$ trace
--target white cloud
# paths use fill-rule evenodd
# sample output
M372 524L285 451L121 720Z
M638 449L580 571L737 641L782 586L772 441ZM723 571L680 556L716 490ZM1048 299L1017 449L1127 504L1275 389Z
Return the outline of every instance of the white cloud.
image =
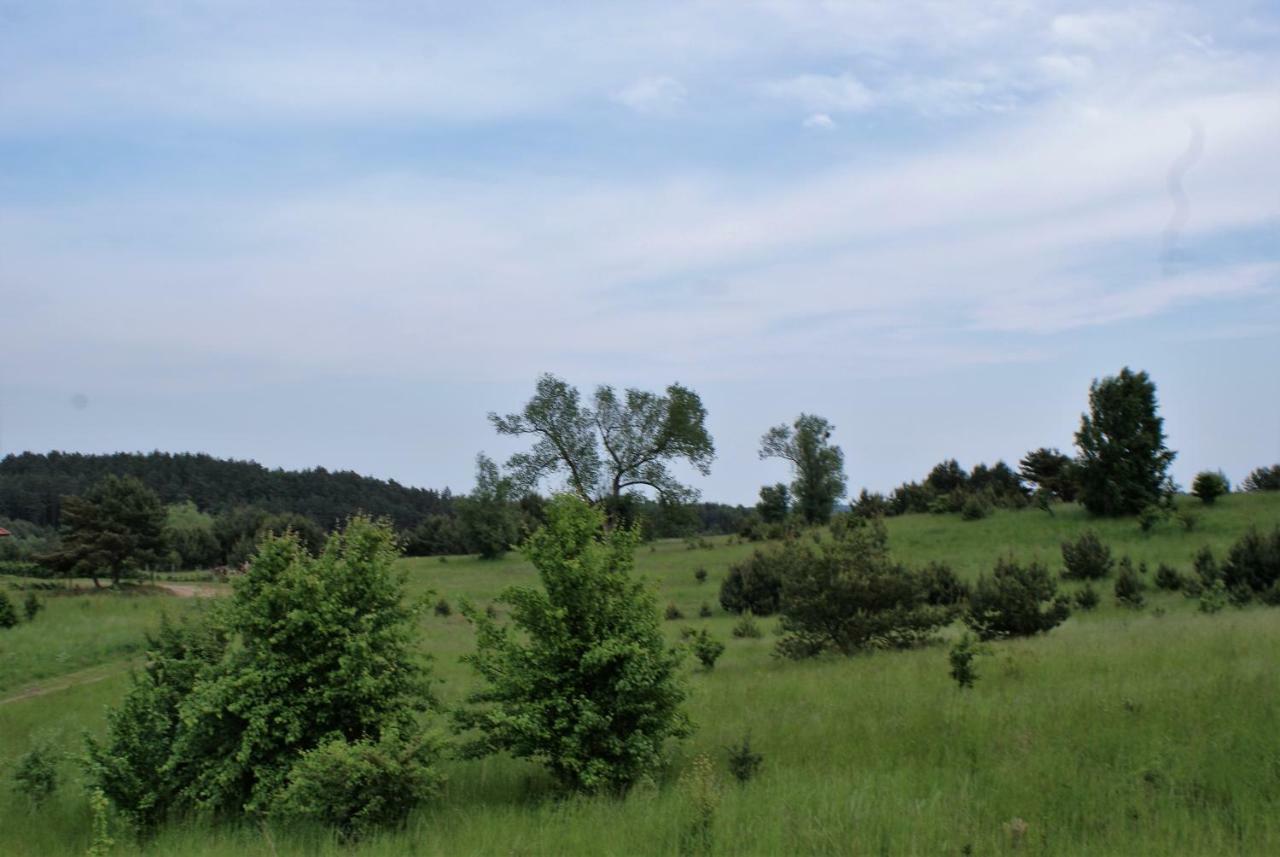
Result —
M677 80L670 77L661 76L641 78L613 94L614 100L640 113L651 114L667 114L677 109L684 103L687 93L685 87Z
M803 74L786 79L768 82L763 89L771 97L796 101L809 111L827 113L859 112L870 108L875 100L873 94L853 75L847 73L836 76L811 74Z
M803 127L811 129L830 130L836 127L835 121L827 113L814 113L804 119L803 123Z

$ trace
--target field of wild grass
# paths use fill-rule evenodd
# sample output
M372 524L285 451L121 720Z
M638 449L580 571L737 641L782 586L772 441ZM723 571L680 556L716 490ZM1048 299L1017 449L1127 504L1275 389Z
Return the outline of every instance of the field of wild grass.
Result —
M796 663L772 657L774 619L761 620L764 639L734 639L716 600L720 578L755 547L718 538L708 548L676 541L640 547L636 568L658 591L659 608L673 602L687 618L665 624L674 640L681 626L706 626L729 646L713 672L690 669L691 709L698 731L675 748L667 775L620 798L557 800L537 767L505 758L447 762L448 786L437 801L415 813L406 829L350 846L320 831L283 831L266 826L212 827L198 820L171 825L143 846L117 828L115 853L182 855L677 854L694 810L683 780L695 755L708 754L718 777L711 845L714 854L819 854L1268 855L1280 853L1280 609L1256 607L1204 616L1184 596L1150 591L1145 611L1118 608L1105 581L1102 606L1036 639L995 643L979 662L976 688L961 692L948 676L947 646ZM121 696L144 630L164 612L204 609L192 598L100 596L53 599L35 623L0 635L0 774L7 782L15 759L38 736L50 737L74 754L84 733L102 730L104 708ZM1060 566L1058 543L1093 526L1118 556L1190 570L1191 554L1207 543L1221 553L1249 524L1270 528L1280 522L1280 495L1231 496L1202 511L1192 531L1167 523L1144 535L1133 521L1092 522L1074 507L1001 513L974 523L951 516L910 516L888 522L891 548L905 562L947 560L964 577L976 577L1004 552ZM0 853L7 855L82 855L91 839L90 817L74 763L62 762L63 783L53 801L37 812L6 783L0 785ZM413 597L488 605L506 585L532 581L532 568L515 555L493 564L462 558L404 560ZM448 617L426 610L420 624L447 704L464 694L470 678L457 658L471 649L471 631L456 611ZM748 734L765 761L758 777L741 785L728 775L724 748ZM697 617L704 601L715 611L709 620ZM699 566L709 572L706 584L694 579Z

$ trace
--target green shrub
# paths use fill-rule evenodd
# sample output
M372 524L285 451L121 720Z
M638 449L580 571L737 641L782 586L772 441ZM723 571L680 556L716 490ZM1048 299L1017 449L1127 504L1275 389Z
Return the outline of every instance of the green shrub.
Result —
M33 621L40 611L44 609L44 605L37 596L34 591L28 591L23 603L23 612L28 622Z
M1184 582L1182 576L1177 570L1165 563L1160 563L1157 569L1155 577L1155 583L1158 588L1165 591L1178 591L1182 589Z
M1221 580L1221 571L1210 547L1206 545L1199 550L1193 559L1193 567L1197 575L1198 583L1203 588Z
M752 779L759 771L763 763L763 755L754 750L750 741L750 734L746 733L740 744L731 745L726 748L728 756L728 764L731 775L740 783L744 783Z
M678 670L684 651L666 647L653 594L630 574L639 531L622 527L605 530L603 512L565 494L548 503L546 523L525 540L523 551L538 572L541 587L508 588L499 599L511 606L511 623L502 626L471 609L465 612L476 628L476 652L463 659L477 671L481 685L455 714L457 728L475 732L462 751L472 757L501 752L543 763L564 788L582 792L622 791L642 777L652 776L662 763L665 741L688 734L689 723L683 709L686 692Z
M1211 471L1202 471L1196 475L1192 483L1192 494L1198 498L1206 505L1212 505L1218 497L1229 493L1230 488L1228 481L1223 473Z
M1075 605L1080 609L1087 612L1097 608L1100 603L1100 597L1098 593L1091 584L1087 584L1077 592L1072 600Z
M708 573L705 567L700 567L695 570L694 576L697 583L701 584L705 583L708 578Z
M734 626L731 633L735 638L758 639L762 637L763 633L760 629L752 613L748 611L742 614Z
M1242 489L1249 492L1266 491L1275 491L1280 490L1280 463L1269 467L1260 467L1253 470L1241 485Z
M1138 515L1138 523L1142 532L1147 533L1151 532L1156 526L1168 516L1168 510L1162 506L1156 503L1151 503L1143 507Z
M15 789L25 795L33 806L39 806L56 791L58 784L57 764L59 756L52 743L46 740L38 740L18 760L13 775L13 784Z
M969 633L965 633L953 646L949 653L950 675L962 689L971 688L977 679L978 675L974 662L977 656L989 653L989 649L984 646Z
M837 530L833 540L813 550L795 543L785 548L797 554L783 583L781 610L782 639L778 642L778 652L792 658L809 657L828 650L846 654L873 647L901 648L919 644L955 618L960 609L954 604L930 604L929 593L921 575L890 561L884 525L879 519L854 519L858 524Z
M421 737L406 741L394 730L386 730L379 741L363 740L351 742L338 738L327 741L301 755L289 771L287 783L272 803L272 814L283 819L317 822L335 828L346 838L359 838L380 827L400 826L413 808L436 794L442 779L435 769L440 750L436 743Z
M51 569L33 561L10 559L0 560L0 575L23 577L43 578L50 577L52 573Z
M692 635L690 645L695 656L707 671L713 670L716 662L726 649L725 644L712 637L706 629L702 628Z
M684 615L677 605L673 602L669 602L664 611L664 616L667 621L676 621L684 619Z
M11 628L17 625L19 621L18 614L11 599L6 592L0 590L0 629L4 629Z
M1264 535L1255 528L1251 528L1234 543L1220 569L1221 578L1229 593L1239 593L1236 598L1245 602L1253 597L1262 598L1270 603L1277 599L1277 595L1280 591L1280 525L1269 534Z
M1062 578L1072 580L1098 580L1107 577L1112 570L1113 562L1110 550L1093 530L1087 530L1074 541L1065 541L1060 545L1064 566Z
M968 600L970 593L970 586L958 577L947 563L933 561L917 572L918 582L924 590L926 602L931 605L948 606L960 606Z
M1202 587L1199 597L1198 608L1201 613L1212 614L1219 612L1227 605L1227 590L1221 580L1214 580L1211 584Z
M1146 587L1140 575L1135 571L1131 561L1127 556L1120 561L1119 569L1114 587L1115 597L1120 605L1134 609L1141 609L1145 603L1144 591Z
M962 505L960 512L962 519L967 521L980 520L989 516L992 511L992 506L985 498L980 495L969 495Z
M721 586L719 598L722 607L728 612L739 613L749 611L757 616L770 616L779 610L783 581L795 571L795 564L804 557L789 545L785 545L765 550L758 550L748 559L731 567Z
M445 617L450 617L453 611L450 603L446 598L441 597L436 602L433 609L436 616Z
M1065 598L1058 597L1056 584L1045 566L1036 560L1024 565L1010 557L998 559L991 576L980 577L972 592L965 622L983 640L1019 636L1029 636L1050 631L1070 615Z
M712 607L707 602L703 602L699 608L699 616L702 618L709 618L714 615Z

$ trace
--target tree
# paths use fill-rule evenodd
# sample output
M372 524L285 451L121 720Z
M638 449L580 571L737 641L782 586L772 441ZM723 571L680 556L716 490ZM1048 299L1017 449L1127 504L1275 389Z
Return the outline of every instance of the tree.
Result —
M1280 491L1280 463L1269 467L1259 467L1252 471L1241 484L1241 488L1247 492L1270 491Z
M756 507L762 521L768 524L781 523L785 521L790 507L790 496L786 484L779 483L772 486L762 486L759 493L760 499Z
M499 434L517 436L531 435L537 438L531 451L515 454L506 463L517 489L532 490L545 478L561 472L566 476L568 489L588 504L597 505L618 500L628 489L651 488L660 498L684 500L697 494L676 480L669 470L670 462L684 460L705 476L715 455L713 442L705 427L706 412L697 393L676 383L667 387L665 396L629 388L621 398L611 386L598 386L591 405L583 404L578 390L552 374L545 374L538 380L535 393L521 412L502 416L492 412L489 417Z
M779 458L791 463L794 479L792 486L796 507L807 524L825 524L830 518L835 502L845 492L845 477L843 471L843 454L840 448L830 443L833 426L823 417L801 413L792 426L780 425L772 428L761 438L760 459Z
M100 586L99 577L104 572L109 573L113 585L118 585L125 574L159 561L164 554L165 509L157 495L136 478L107 476L81 496L64 498L62 506L63 547L48 558L49 563L66 572L91 575L96 586Z
M1202 471L1195 476L1192 485L1192 494L1198 498L1206 505L1212 505L1218 497L1229 493L1230 489L1229 483L1222 471Z
M192 501L169 505L166 510L165 538L174 566L188 569L207 568L217 564L220 556L220 545L215 534L213 517L200 511Z
M1024 566L1013 558L998 558L992 576L980 576L971 593L965 623L983 640L1007 637L1028 636L1045 633L1065 621L1070 612L1065 598L1058 595L1057 586L1046 566L1034 559Z
M1171 493L1168 470L1176 454L1166 448L1162 417L1157 414L1156 388L1145 371L1134 373L1126 366L1119 375L1094 381L1089 391L1090 413L1082 416L1076 442L1081 454L1081 499L1090 514L1110 516L1136 514Z
M502 751L543 763L565 788L583 792L621 791L658 768L666 739L686 735L690 727L682 708L686 693L678 671L682 654L664 643L655 596L630 573L638 535L634 528L605 529L603 512L570 495L559 495L548 506L548 522L526 540L523 550L538 572L542 587L510 587L499 599L512 606L510 626L469 605L463 611L477 629L476 652L464 659L475 669L483 685L455 715L458 728L475 732L463 750L473 757Z
M476 459L476 486L472 493L458 504L464 537L470 550L477 552L482 559L497 559L506 553L519 536L519 516L511 500L511 482L500 475L497 465L481 452Z
M1027 453L1019 463L1019 475L1023 481L1029 484L1045 496L1065 502L1073 502L1078 494L1078 469L1075 460L1056 449L1041 448Z

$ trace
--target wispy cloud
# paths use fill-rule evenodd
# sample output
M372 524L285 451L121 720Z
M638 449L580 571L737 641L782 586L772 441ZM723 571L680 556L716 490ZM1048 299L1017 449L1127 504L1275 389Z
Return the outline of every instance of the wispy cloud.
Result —
M637 80L615 93L615 100L637 112L651 114L664 114L673 112L683 104L687 95L685 87L677 80L670 77L661 76L657 77L645 77Z

